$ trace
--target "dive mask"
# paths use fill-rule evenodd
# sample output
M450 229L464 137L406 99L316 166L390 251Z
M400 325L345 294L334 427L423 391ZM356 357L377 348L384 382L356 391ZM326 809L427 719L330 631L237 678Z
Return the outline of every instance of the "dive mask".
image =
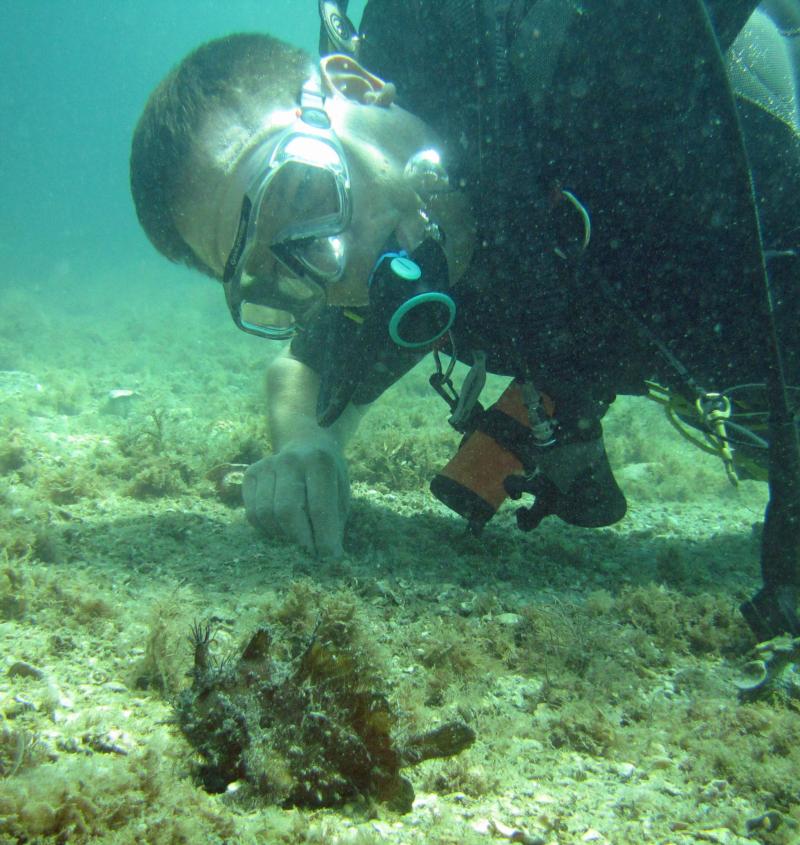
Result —
M324 99L317 85L312 81L302 88L298 118L278 139L267 161L251 181L244 195L236 237L224 269L223 282L227 303L235 324L244 331L271 339L288 339L295 333L297 325L308 321L325 304L325 285L337 281L344 273L346 258L341 235L350 223L352 211L349 171L344 151L331 126L330 120L323 107ZM269 233L266 242L262 232L266 228Z

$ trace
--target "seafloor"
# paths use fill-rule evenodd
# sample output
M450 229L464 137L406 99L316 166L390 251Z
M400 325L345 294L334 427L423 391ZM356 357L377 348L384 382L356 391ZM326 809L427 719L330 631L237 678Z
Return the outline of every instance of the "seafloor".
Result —
M165 290L135 282L121 299L118 284L85 288L65 282L3 294L0 304L0 538L0 843L491 843L788 843L800 841L800 712L792 701L739 702L735 681L754 643L736 607L758 584L758 541L766 490L754 482L731 488L718 461L684 444L646 400L621 400L607 418L607 446L629 499L629 515L609 530L578 530L550 520L531 535L518 532L508 506L478 540L427 493L427 481L457 445L442 404L425 385L425 367L376 403L350 450L354 498L344 560L318 562L277 537L261 538L246 523L242 508L220 500L213 468L255 460L270 447L262 413L263 367L275 349L232 328L218 290L200 279ZM210 623L214 658L221 661L261 625L278 625L311 638L320 613L336 614L370 644L375 679L390 702L400 739L450 719L464 719L478 734L473 747L457 756L404 769L417 795L412 811L399 815L376 802L356 801L336 809L283 809L241 800L236 790L210 796L193 780L197 759L175 723L172 702L190 682L192 623Z

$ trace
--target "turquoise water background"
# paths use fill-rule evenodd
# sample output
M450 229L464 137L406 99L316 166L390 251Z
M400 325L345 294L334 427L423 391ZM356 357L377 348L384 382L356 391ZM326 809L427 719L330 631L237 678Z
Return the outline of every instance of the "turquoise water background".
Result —
M149 92L186 53L204 41L235 31L265 31L316 52L319 26L316 0L199 0L124 0L112 3L93 0L5 0L0 11L0 110L3 115L0 155L3 201L0 207L0 287L20 287L47 299L48 292L74 284L99 284L116 299L134 278L143 279L153 274L182 276L188 272L170 266L155 253L138 226L128 188L128 160L131 134ZM364 2L350 3L350 12L357 21ZM109 290L117 278L122 290Z

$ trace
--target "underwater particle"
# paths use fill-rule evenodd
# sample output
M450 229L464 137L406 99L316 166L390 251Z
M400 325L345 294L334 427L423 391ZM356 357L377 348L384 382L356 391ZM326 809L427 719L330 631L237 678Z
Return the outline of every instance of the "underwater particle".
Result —
M788 699L800 700L800 637L792 637L786 633L770 640L757 644L755 648L756 657L743 667L743 677L736 683L741 701L752 701L772 696Z
M452 722L398 744L391 733L396 721L385 696L362 681L374 675L353 647L336 641L322 625L298 655L287 658L272 629L262 626L251 636L238 658L214 664L208 652L212 636L207 626L195 625L192 638L195 650L193 685L178 696L175 707L179 726L202 760L198 774L206 790L288 807L330 807L361 799L373 799L403 813L411 809L415 791L400 769L431 758L451 756L470 746L476 736L465 723Z

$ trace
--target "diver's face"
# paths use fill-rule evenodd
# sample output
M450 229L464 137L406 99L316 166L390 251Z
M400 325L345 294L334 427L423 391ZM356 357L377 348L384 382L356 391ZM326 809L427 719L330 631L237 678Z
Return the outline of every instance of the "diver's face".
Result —
M248 191L243 208L253 207L240 271L234 282L252 284L252 295L260 294L263 301L287 304L287 297L303 294L293 313L301 322L310 315L305 305L323 301L332 306L366 306L368 302L368 280L386 241L399 227L403 214L387 176L392 166L378 147L348 141L346 150L335 135L325 139L306 134L302 121L279 138L266 170L257 177ZM288 159L280 154L282 149L292 149L300 158Z
M316 176L324 170L299 166L295 160L275 171L262 194L257 189L271 172L275 152L297 130L302 138L303 126L298 126L297 111L276 112L262 120L263 132L247 144L232 166L222 141L217 140L218 154L203 148L200 163L188 169L190 183L178 223L183 235L198 256L221 276L233 247L246 195L258 199L258 211L248 235L247 282L258 279L286 290L302 286L304 274L319 283L319 275L305 273L275 247L282 244L292 252L309 249L321 257L334 241L341 267L337 273L328 273L320 287L329 306L367 306L369 298L368 282L376 261L391 237L411 252L424 237L419 197L402 176L408 158L430 141L420 121L400 109L356 104L334 97L325 103L334 138L348 170L348 223L333 239L328 231L321 237L297 238L296 221L324 215L335 200L335 190ZM226 160L225 168L213 166L215 160Z
M367 304L367 281L381 248L398 225L402 213L386 183L389 164L376 148L364 149L363 144L345 140L340 149L347 180L337 180L324 168L295 163L286 164L272 178L261 201L254 240L249 262L251 276L262 279L288 275L305 276L323 287L329 306L358 306Z
M335 306L366 306L368 302L368 283L373 267L385 244L398 228L404 215L391 184L391 164L377 147L359 142L346 144L351 173L352 214L350 224L342 239L346 255L345 269L341 277L327 285L328 304Z
M390 239L411 253L425 236L424 221L420 214L422 202L403 172L409 159L422 148L433 143L430 133L423 123L397 106L355 104L339 97L330 101L331 120L347 156L351 177L352 213L350 225L344 237L347 254L346 268L341 278L327 286L328 303L335 306L364 306L368 304L369 292L368 283L375 264Z

